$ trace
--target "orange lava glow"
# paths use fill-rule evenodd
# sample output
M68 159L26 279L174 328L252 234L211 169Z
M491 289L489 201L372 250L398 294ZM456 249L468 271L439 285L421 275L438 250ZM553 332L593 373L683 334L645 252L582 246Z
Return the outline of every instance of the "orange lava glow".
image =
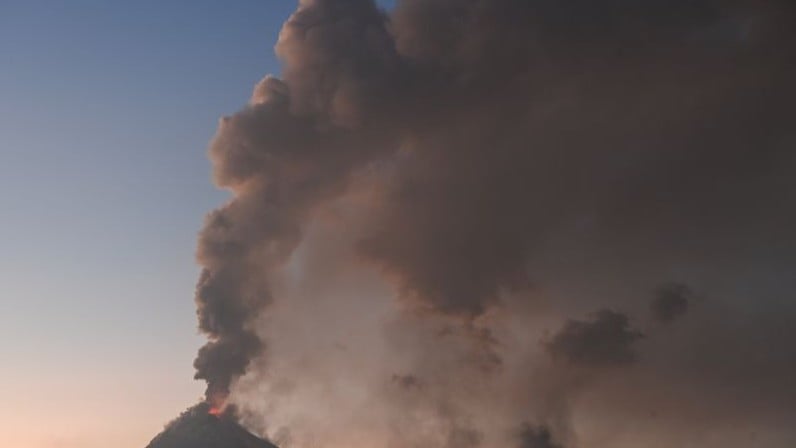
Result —
M208 414L218 417L224 413L227 395L220 393L214 393L207 396L206 404L208 405Z

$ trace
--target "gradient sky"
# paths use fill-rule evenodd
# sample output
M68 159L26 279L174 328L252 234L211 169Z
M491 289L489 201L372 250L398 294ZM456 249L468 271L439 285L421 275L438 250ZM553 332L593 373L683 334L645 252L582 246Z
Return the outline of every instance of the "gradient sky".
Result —
M164 1L110 2L102 0L1 0L0 11L0 208L3 212L0 237L0 393L6 400L0 411L1 445L16 448L143 447L168 421L199 398L204 386L192 380L192 360L202 340L197 336L192 295L197 271L194 259L195 238L204 214L226 198L211 185L205 151L220 116L236 111L247 100L252 85L265 74L279 71L272 49L282 22L296 6L293 1Z

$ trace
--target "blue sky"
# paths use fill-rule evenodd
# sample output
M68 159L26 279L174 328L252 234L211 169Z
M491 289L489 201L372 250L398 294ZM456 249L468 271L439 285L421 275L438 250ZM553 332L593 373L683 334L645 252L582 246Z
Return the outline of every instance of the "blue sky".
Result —
M192 295L197 270L193 257L196 234L205 213L225 200L225 193L213 189L205 150L221 115L235 112L248 98L252 85L264 75L280 71L272 51L281 24L295 7L295 2L279 0L207 1L1 0L0 13L0 286L0 392L12 405L0 408L0 420L14 426L3 443L18 448L107 446L109 436L118 447L142 447L164 422L199 397L203 386L191 380L193 355L202 341L196 334Z

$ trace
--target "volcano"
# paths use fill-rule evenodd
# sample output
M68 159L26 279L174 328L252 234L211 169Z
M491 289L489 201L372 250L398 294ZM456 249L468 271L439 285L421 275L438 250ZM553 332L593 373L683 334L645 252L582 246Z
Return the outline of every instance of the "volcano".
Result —
M234 420L231 416L210 414L210 406L203 402L190 408L179 417L167 425L164 430L149 443L146 448L278 448L273 444L252 434Z

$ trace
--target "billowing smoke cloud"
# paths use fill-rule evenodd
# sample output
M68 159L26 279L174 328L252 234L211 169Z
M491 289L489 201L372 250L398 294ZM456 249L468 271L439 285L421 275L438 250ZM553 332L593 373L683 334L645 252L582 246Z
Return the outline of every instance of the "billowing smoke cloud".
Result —
M671 322L685 314L688 310L689 304L693 299L693 293L687 285L676 283L669 283L664 285L660 286L655 297L651 303L650 308L652 315L655 320L663 323L667 323Z
M796 443L795 352L787 341L793 338L792 270L796 267L796 156L793 123L796 35L796 6L786 0L401 0L387 13L368 0L303 0L283 28L275 51L283 62L282 78L265 77L242 111L222 120L210 150L217 185L232 192L231 201L209 215L199 240L198 259L203 269L196 293L200 327L210 340L196 359L197 377L208 381L208 400L235 400L249 425L299 446L506 446L522 421L532 423L524 446L744 446L754 432L757 444L782 448ZM647 329L635 322L651 311L654 322L671 322L688 313L674 325ZM648 290L673 277L683 282L662 287L649 308ZM710 298L692 308L692 288Z
M601 366L608 365L629 363L635 361L636 355L633 349L633 344L643 336L640 332L631 328L627 316L607 309L603 309L593 314L590 319L585 321L575 320L568 320L564 326L547 344L547 349L553 357L576 364Z
M389 49L384 17L373 5L363 1L307 3L284 27L279 50L286 62L286 82L268 76L256 87L250 104L238 114L223 119L210 149L217 184L232 191L235 197L225 206L209 215L199 240L198 259L203 268L196 295L200 327L212 340L200 350L196 363L197 377L208 381L208 400L218 395L225 399L232 379L244 373L252 358L261 353L262 347L250 323L272 300L268 274L284 264L301 239L301 227L317 204L340 193L353 169L371 158L368 131L353 132L336 124L358 119L350 114L362 107L359 98L369 93L363 85L350 83L350 76L360 71L382 71L374 63ZM346 34L334 33L337 19L346 21ZM374 48L362 48L363 39Z
M541 426L534 426L526 423L522 428L518 435L518 441L517 448L562 448L562 446L554 442L551 432L547 427Z

